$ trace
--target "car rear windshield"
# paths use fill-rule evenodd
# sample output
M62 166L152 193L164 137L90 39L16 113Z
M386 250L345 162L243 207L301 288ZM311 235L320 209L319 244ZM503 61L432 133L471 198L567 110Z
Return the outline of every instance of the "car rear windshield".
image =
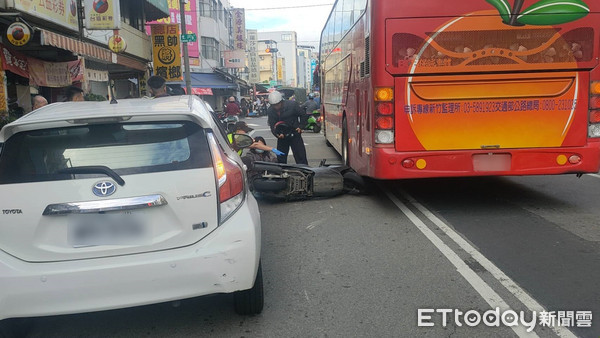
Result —
M68 168L92 166L102 166L107 167L120 175L169 171L211 167L211 158L204 129L196 124L189 122L150 122L152 123L110 124L102 124L37 130L18 133L9 138L3 146L0 156L0 184L62 180L90 177L90 174L81 174L65 173L64 169ZM101 173L91 175L101 177Z

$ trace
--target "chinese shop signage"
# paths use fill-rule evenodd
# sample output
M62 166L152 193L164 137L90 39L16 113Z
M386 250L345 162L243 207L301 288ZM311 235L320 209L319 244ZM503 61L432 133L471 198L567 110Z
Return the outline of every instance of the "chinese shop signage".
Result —
M154 74L162 77L168 81L181 81L182 79L181 59L179 37L179 27L175 24L156 24L151 26L151 32L153 51Z

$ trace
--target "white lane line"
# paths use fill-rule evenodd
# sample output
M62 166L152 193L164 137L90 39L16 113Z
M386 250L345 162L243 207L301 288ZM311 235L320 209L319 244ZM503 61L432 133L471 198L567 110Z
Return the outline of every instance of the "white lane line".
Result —
M389 198L430 241L455 267L458 271L491 307L493 309L498 308L502 311L506 311L512 308L475 272L449 247L432 231L403 203L387 189L380 186ZM525 327L519 325L510 327L519 337L540 337L533 331L528 333Z
M470 255L482 266L488 271L511 293L523 304L531 311L542 312L547 310L534 299L524 290L501 270L457 233L449 226L441 220L415 199L403 190L399 190L401 195L420 211L424 215L466 252ZM559 337L572 338L576 337L572 332L565 327L560 326L550 327Z
M596 174L588 174L588 176L597 177L595 178L600 178L600 175Z

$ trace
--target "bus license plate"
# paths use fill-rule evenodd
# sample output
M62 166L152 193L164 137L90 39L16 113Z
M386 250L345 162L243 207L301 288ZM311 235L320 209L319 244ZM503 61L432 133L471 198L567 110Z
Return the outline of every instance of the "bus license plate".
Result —
M476 154L472 156L473 160L473 165L474 171L479 172L506 171L509 171L511 168L511 154Z
M80 247L106 245L138 245L142 244L146 241L148 233L146 228L138 217L131 214L94 214L92 215L75 215L71 217L71 221L68 228L68 241L71 246L76 247Z

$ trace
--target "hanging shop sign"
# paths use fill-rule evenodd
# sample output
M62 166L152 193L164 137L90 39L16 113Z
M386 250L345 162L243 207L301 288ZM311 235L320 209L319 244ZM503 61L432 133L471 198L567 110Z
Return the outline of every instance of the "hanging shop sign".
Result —
M67 62L49 62L34 58L25 56L24 54L11 50L0 44L0 56L3 70L9 71L15 74L29 79L30 83L40 86L51 87L63 87L68 86L83 79L84 71L84 66L81 59Z
M245 10L242 8L232 8L233 22L233 29L234 45L234 49L237 49L245 51L246 49L246 39L245 16Z
M154 74L162 77L167 81L181 81L182 77L181 60L179 37L179 25L173 24L155 24L151 26L151 31L153 51Z
M30 41L31 37L31 29L25 23L21 22L15 22L8 26L6 33L7 40L13 45L18 47L26 45Z
M50 87L63 87L71 85L74 82L82 81L84 75L81 59L67 62L48 62L37 59L30 58L28 59L29 67L29 77L32 82L39 86Z
M101 30L120 29L121 24L120 15L120 0L85 0L84 4L85 18L85 27L89 30Z
M125 39L121 36L117 34L114 34L116 35L111 36L108 41L108 48L112 51L116 53L120 53L125 51L127 47L127 45Z
M6 5L12 7L29 15L37 17L68 28L74 31L79 29L78 21L77 4L77 0L14 0L12 6L10 1L2 1L8 4Z

